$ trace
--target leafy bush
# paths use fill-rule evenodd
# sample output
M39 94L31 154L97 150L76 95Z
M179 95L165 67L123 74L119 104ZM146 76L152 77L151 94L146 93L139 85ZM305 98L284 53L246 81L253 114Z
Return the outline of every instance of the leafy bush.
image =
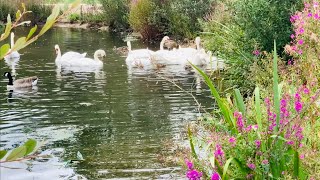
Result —
M6 22L7 21L7 17L9 13L11 17L14 17L15 11L11 6L4 2L0 1L0 21L2 21Z
M99 0L103 8L103 15L105 16L104 18L109 26L114 29L119 29L121 30L126 29L129 27L128 20L128 15L129 7L127 2L129 2L126 0Z
M193 38L195 34L201 31L201 27L199 23L198 19L202 19L210 10L211 6L210 4L214 1L212 0L186 0L182 2L183 1L177 0L172 0L174 1L170 1L169 5L162 8L166 8L166 14L165 14L168 19L169 24L168 25L168 29L171 34L177 35L183 37Z
M248 39L254 39L258 42L261 49L270 52L272 49L272 43L274 39L277 39L277 50L283 50L283 48L289 41L290 43L291 24L289 20L292 13L298 9L303 5L302 0L291 1L293 0L270 1L266 0L239 0L232 3L232 7L236 14L235 21L243 30Z
M154 12L156 8L156 4L151 0L139 0L135 1L132 1L130 5L129 22L130 26L136 31L141 33L143 39L147 39L147 40L151 39L156 36L157 32L158 32L156 27L153 21L152 22L153 18Z
M37 24L46 22L47 18L51 13L52 9L52 6L39 4L33 3L32 4L28 4L26 8L31 11L33 12L27 15L27 18L31 20L33 24Z
M70 21L71 22L76 22L80 20L80 15L78 14L72 13L74 14L70 14L68 18Z

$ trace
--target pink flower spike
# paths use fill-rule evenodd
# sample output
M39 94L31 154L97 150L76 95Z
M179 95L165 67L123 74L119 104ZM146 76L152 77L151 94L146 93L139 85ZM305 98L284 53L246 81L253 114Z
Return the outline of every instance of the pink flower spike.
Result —
M302 34L304 33L304 28L301 27L299 30L299 33Z
M255 168L255 164L251 163L246 165L252 170L256 169Z
M318 20L319 18L320 20L320 17L318 13L317 12L314 16L314 19Z
M229 137L229 143L230 143L232 147L236 145L236 138L235 137L231 137L230 139Z
M308 16L306 17L310 17L309 18L313 16L313 14L312 13L308 13Z
M301 39L297 42L301 45L305 42L303 41L305 40Z
M304 52L302 50L298 50L298 54L300 55Z
M212 180L220 180L221 179L220 175L216 172L212 174L211 179Z
M260 148L261 144L261 141L260 140L256 140L255 142L256 148Z
M295 35L293 34L290 35L291 39L294 39Z
M299 157L300 159L304 159L305 157L304 153L303 155L302 153Z

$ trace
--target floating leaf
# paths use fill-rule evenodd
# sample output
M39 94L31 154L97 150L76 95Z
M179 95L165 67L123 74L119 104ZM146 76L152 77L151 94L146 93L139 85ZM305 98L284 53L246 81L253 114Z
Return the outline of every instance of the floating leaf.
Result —
M83 161L84 159L81 153L78 151L77 154L77 159Z
M8 52L10 48L10 45L9 44L5 44L1 46L0 49L0 59L4 59L3 58Z
M35 148L37 144L37 141L33 139L30 139L26 142L25 142L24 146L26 147L26 151L25 155L27 155L34 151Z
M5 150L0 150L0 161L7 153L7 151Z
M16 13L16 19L19 19L21 17L21 13L19 9Z
M37 25L35 25L30 31L27 37L27 40L30 39L37 29Z
M22 146L18 147L12 150L8 157L7 156L6 161L11 161L15 160L24 156L26 152L26 148L25 146Z

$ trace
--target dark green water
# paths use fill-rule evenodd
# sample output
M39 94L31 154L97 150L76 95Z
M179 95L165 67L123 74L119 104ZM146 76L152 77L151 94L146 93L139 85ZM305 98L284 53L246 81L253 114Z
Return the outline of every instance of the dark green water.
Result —
M133 74L128 73L124 57L119 56L112 51L113 46L121 46L125 45L121 38L108 33L86 30L78 30L55 28L47 33L35 43L20 51L22 55L16 67L17 78L35 75L39 77L37 88L20 91L8 92L6 88L7 78L2 78L0 82L0 149L11 149L24 142L29 138L34 138L40 141L46 138L46 145L41 149L57 155L47 161L39 161L4 164L10 167L18 167L22 169L1 168L1 180L18 179L74 179L76 173L90 179L178 179L183 176L184 172L179 166L168 166L161 164L158 158L159 152L163 151L163 141L182 141L181 135L185 124L196 119L199 115L197 105L192 98L163 77L175 80L178 85L188 91L196 91L195 76L188 72L161 71L160 75L154 72ZM54 48L54 44L59 44L62 52L70 51L87 52L90 58L96 49L105 49L108 55L104 60L104 67L102 71L96 72L80 72L60 71L56 69ZM209 92L200 92L195 96L204 107L210 107L212 101L208 98ZM79 150L86 160L77 164L65 164L68 160L75 159ZM1 75L6 71L10 71L9 65L2 60L0 64ZM133 42L133 48L148 46L139 42ZM22 33L17 31L16 36Z

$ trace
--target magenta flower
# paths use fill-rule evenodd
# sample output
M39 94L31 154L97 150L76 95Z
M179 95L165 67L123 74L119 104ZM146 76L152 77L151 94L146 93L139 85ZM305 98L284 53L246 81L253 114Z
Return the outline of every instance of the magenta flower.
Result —
M293 34L290 35L291 39L294 39L295 35Z
M221 179L220 175L216 172L212 174L211 179L212 180L220 180Z
M305 157L304 153L303 155L302 153L299 157L300 159L304 159Z
M238 130L241 131L243 130L244 126L243 118L241 113L239 112L234 112L234 116L237 120L237 122Z
M255 50L252 52L255 56L259 56L260 55L260 51L259 50Z
M261 141L259 140L255 140L255 142L256 148L260 148L261 144Z
M310 92L310 90L306 87L305 86L303 91L305 94L309 94Z
M262 161L262 164L266 164L265 165L269 163L268 160L267 161L266 159Z
M295 110L299 113L300 113L303 107L301 100L301 97L299 93L296 93L295 96Z
M256 166L254 165L256 164L250 163L246 165L252 170L254 170Z
M299 33L302 34L304 33L304 28L301 27L299 30Z
M298 54L300 55L304 52L302 50L298 50Z
M185 162L188 168L188 170L192 170L194 167L192 162L187 159L186 158Z
M309 18L313 16L312 13L308 13L308 15L307 15Z
M295 143L292 141L288 141L287 144L289 145L293 145Z
M225 156L224 155L224 151L222 150L222 146L218 144L216 145L216 149L214 153L214 154L216 158L221 157Z
M303 41L305 40L301 39L297 42L301 45L305 42Z
M229 142L233 148L236 144L236 138L235 137L231 137L230 139L229 137Z
M189 180L200 180L201 176L202 178L202 173L197 171L198 170L192 170L188 171L186 175Z

